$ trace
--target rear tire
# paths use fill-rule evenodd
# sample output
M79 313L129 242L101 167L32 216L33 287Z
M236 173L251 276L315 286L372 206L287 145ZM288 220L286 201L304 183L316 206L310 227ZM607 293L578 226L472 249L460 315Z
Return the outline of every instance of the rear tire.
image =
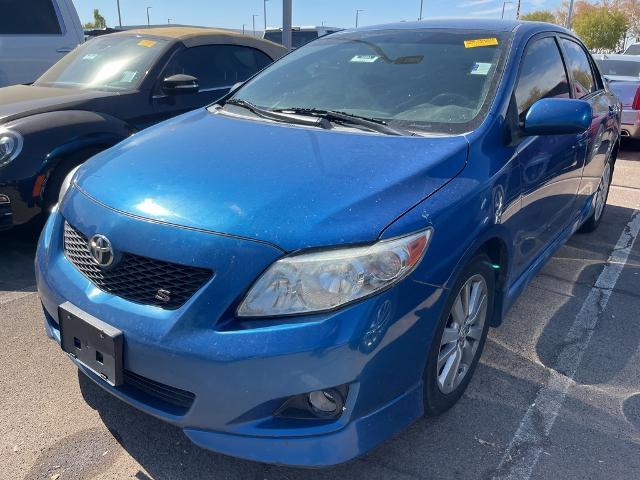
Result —
M605 210L613 174L613 166L611 160L607 160L595 197L595 202L593 211L589 217L580 228L578 232L585 233L591 233L597 229L604 215Z
M472 377L484 347L489 326L493 313L495 290L495 272L491 267L491 261L484 253L473 258L460 275L449 295L439 322L429 354L423 377L424 383L424 406L425 414L431 416L441 414L453 406L463 394Z

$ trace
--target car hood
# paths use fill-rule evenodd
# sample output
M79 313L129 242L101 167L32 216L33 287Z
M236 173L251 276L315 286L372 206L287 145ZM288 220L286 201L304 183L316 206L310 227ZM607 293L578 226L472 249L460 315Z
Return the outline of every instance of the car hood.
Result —
M18 85L0 88L0 121L6 122L38 113L43 113L56 110L77 108L78 106L95 99L114 95L114 93L80 89L54 88L37 86Z
M404 137L311 128L229 117L200 109L151 128L94 157L80 170L75 183L77 188L103 205L139 217L197 229L234 235L271 243L287 251L308 247L374 241L389 223L446 183L463 169L466 163L468 143L465 137Z

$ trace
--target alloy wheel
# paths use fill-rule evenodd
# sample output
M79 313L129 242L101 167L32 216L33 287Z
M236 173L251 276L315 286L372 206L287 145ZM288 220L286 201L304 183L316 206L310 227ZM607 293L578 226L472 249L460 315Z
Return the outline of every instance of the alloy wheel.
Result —
M466 281L457 294L441 337L436 370L438 387L443 394L448 394L454 391L466 376L479 350L487 314L488 293L487 284L483 276L476 273Z

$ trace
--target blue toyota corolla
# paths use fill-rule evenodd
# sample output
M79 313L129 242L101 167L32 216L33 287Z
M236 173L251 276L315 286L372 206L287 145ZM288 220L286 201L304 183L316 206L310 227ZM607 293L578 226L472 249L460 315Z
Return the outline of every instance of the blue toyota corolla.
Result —
M498 327L513 302L546 260L577 230L593 231L602 219L619 143L620 105L608 89L584 45L564 28L542 23L442 20L379 26L341 32L307 44L266 69L214 106L197 110L151 128L94 157L66 179L58 205L43 231L37 254L37 277L48 333L87 376L115 396L148 413L180 427L193 442L211 450L264 462L315 467L341 463L364 453L424 414L434 415L449 409L463 394L478 363L489 327Z

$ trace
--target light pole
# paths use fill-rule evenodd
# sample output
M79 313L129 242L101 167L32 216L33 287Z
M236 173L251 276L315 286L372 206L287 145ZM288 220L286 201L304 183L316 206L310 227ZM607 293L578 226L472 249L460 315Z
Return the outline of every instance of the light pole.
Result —
M122 28L121 14L120 7L120 0L116 0L117 5L118 19L119 23L119 27Z
M356 12L356 20L355 27L358 28L359 20L359 16L360 12L364 12L366 10L361 9L357 9Z
M252 14L253 31L253 35L254 37L256 36L255 23L255 18L259 16L258 14Z
M149 10L154 7L147 6L146 9L147 18L148 24L148 28L150 28L150 19Z
M242 32L243 36L245 34L245 30L246 24L243 23L242 26Z
M504 19L505 9L506 4L513 4L513 2L511 1L504 1L503 4L502 8L502 12L501 19Z
M423 0L421 0L420 3L420 14L418 19L419 21L423 19Z
M518 0L517 2L516 15L516 19L518 19L520 18L521 0Z
M263 8L264 26L264 30L266 33L267 27L267 9L266 5L269 0L263 0Z
M284 47L290 52L292 48L292 0L283 0L283 11L282 34L282 42Z
M571 29L572 20L574 7L574 0L571 0L569 5L569 9L568 13L565 27L568 29Z

